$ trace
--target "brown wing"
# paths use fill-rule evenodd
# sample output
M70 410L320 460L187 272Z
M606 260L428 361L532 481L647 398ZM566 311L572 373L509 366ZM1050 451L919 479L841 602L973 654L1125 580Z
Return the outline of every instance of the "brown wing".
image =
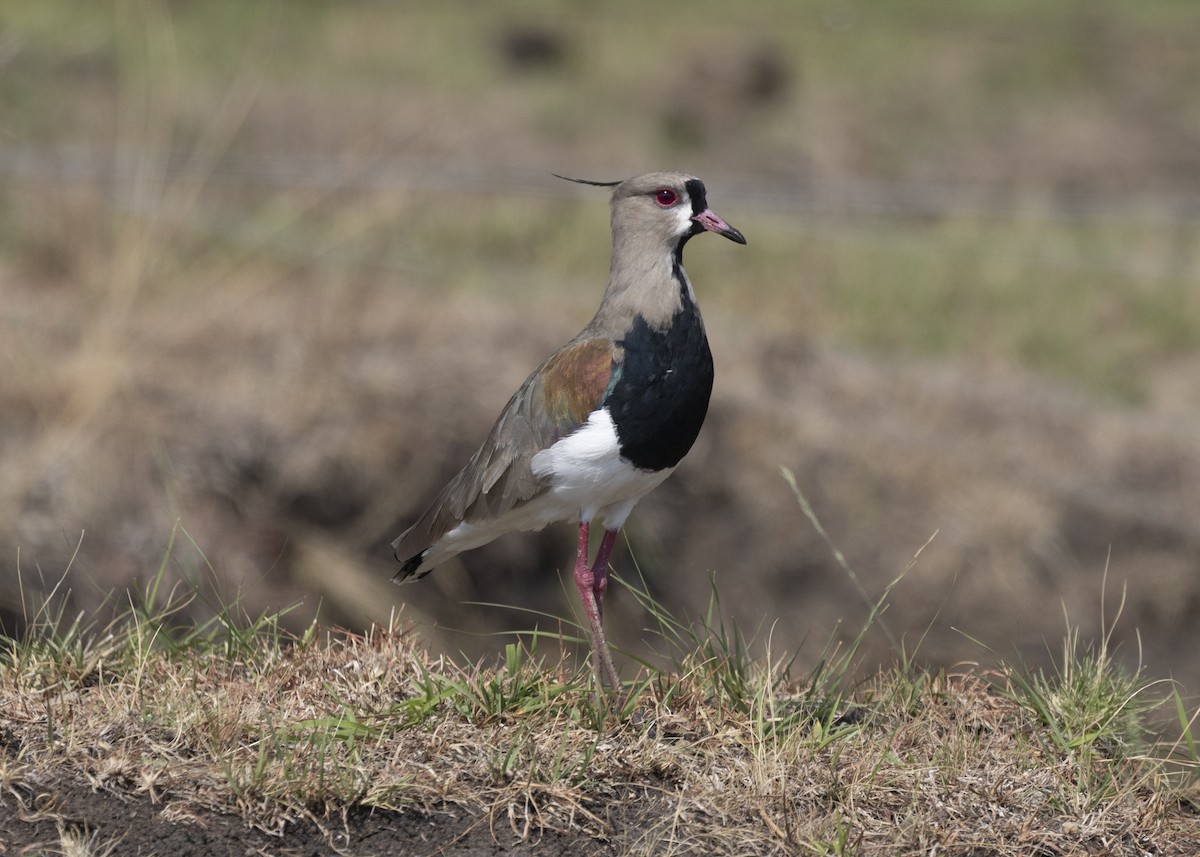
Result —
M604 402L619 357L618 350L606 337L573 341L546 360L524 383L510 399L486 439L460 473L442 491L414 525L393 543L396 557L404 563L397 577L404 578L418 569L425 551L461 521L476 521L499 516L542 492L547 487L532 474L531 461L535 454L576 430Z

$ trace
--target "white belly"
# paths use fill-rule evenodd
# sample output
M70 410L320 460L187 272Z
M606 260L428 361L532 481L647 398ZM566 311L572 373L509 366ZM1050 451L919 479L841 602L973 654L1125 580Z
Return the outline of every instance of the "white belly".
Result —
M553 522L570 519L602 522L606 529L613 530L621 528L637 501L667 479L674 468L651 472L637 469L621 458L615 428L607 410L593 412L587 422L573 433L534 455L531 464L534 475L549 486L547 490L495 518L460 523L428 550L423 567L432 568L455 554L481 546L508 532L538 530Z
M554 498L554 504L585 521L602 518L606 529L620 529L636 502L660 484L672 473L674 468L657 471L639 470L620 457L616 429L606 408L591 414L587 422L573 433L532 457L533 474L550 485L549 495Z

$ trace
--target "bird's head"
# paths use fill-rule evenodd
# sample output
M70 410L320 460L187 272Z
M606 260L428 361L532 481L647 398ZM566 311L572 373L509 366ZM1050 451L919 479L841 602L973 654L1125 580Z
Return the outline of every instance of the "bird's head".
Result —
M708 207L705 186L700 179L683 173L671 172L653 172L618 182L593 182L576 179L567 179L579 183L612 187L612 220L614 239L623 234L637 234L678 252L689 238L705 231L715 232L739 244L747 244L741 232L727 223Z

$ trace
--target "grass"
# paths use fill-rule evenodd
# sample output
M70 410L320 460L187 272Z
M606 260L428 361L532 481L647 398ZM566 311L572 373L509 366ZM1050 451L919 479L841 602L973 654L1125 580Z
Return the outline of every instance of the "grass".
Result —
M805 671L796 655L751 657L745 639L722 619L716 586L706 615L691 623L670 615L636 584L620 581L653 615L669 667L639 661L618 709L595 695L588 667L575 665L573 622L561 619L566 635L537 632L507 646L495 664L430 656L399 620L360 634L317 628L290 636L276 614L249 617L227 604L207 627L176 622L196 591L160 591L161 570L115 621L101 629L64 616L46 603L31 607L27 632L0 647L0 697L6 702L0 804L32 811L26 796L54 782L150 797L170 794L174 813L220 810L264 830L284 831L286 818L334 819L355 806L410 813L454 805L488 821L498 839L527 839L543 830L607 840L619 853L908 854L979 849L998 855L1040 853L1176 853L1200 837L1195 720L1178 691L1127 673L1100 648L1089 649L1070 631L1055 671L1032 672L1002 661L991 670L922 671L898 653L895 667L863 676L855 665L857 644L827 650ZM1178 716L1178 737L1168 738L1150 715L1165 702ZM632 793L640 794L635 819L613 811ZM118 846L93 839L84 854ZM882 599L858 638L875 628Z
M5 281L3 411L14 460L0 490L9 521L36 522L3 534L40 560L76 518L37 503L65 483L113 486L128 473L111 440L129 435L150 472L127 490L162 516L112 530L112 565L188 511L185 482L157 443L162 390L218 389L203 410L242 394L289 426L335 412L339 423L383 424L389 411L348 412L308 394L319 385L345 387L325 355L397 322L369 302L377 283L432 317L443 294L537 303L549 317L587 318L596 295L574 283L607 265L604 207L542 182L550 171L678 164L708 176L721 212L751 236L753 253L688 247L712 327L737 316L747 329L873 352L1027 368L1127 402L1150 397L1159 373L1200 346L1197 221L1171 207L1193 168L1184 117L1195 114L1200 87L1187 3L924 3L866 10L794 2L666 4L637 19L628 0L610 0L579 16L533 2L522 8L567 35L572 60L559 73L522 77L498 66L490 34L503 22L460 4L6 4L0 51L0 147L62 157L57 171L9 180L0 207L0 271ZM69 610L64 589L25 609L26 629L0 651L0 801L23 809L40 782L68 782L236 813L263 829L280 829L291 812L324 818L352 806L412 811L458 804L524 837L545 829L620 840L628 853L685 853L699 849L823 854L1136 852L1196 838L1196 713L1179 691L1126 671L1069 629L1055 670L998 662L992 670L927 671L894 639L895 667L862 675L854 657L864 634L887 634L885 602L860 587L872 617L844 649L759 655L723 617L715 585L709 613L692 622L668 613L635 580L622 583L651 616L660 659L638 658L623 706L610 713L572 657L576 633L525 635L495 663L430 655L400 620L356 633L318 627L292 631L286 610L246 611L170 575L211 572L198 549L164 564L99 626ZM710 86L690 134L673 137L662 115L688 92L689 62L725 63L762 40L788 60L789 88L774 106L744 113ZM856 208L855 182L953 193L944 210ZM61 850L118 851L120 845L63 832ZM633 793L646 815L615 820L607 811ZM73 171L78 146L97 155L105 169ZM101 468L76 481L61 475L86 458ZM106 173L116 151L131 153L128 173ZM281 182L269 171L296 158L301 167ZM377 536L375 519L357 525L360 544ZM328 447L306 434L288 449ZM227 505L256 502L252 485Z

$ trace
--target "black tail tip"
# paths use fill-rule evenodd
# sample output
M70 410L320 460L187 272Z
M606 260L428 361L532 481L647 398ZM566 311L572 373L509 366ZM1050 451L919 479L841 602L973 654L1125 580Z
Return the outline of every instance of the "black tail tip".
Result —
M424 556L424 552L412 557L406 559L402 559L398 555L396 558L401 561L401 566L397 572L393 576L392 581L396 583L401 583L417 572L422 563Z

